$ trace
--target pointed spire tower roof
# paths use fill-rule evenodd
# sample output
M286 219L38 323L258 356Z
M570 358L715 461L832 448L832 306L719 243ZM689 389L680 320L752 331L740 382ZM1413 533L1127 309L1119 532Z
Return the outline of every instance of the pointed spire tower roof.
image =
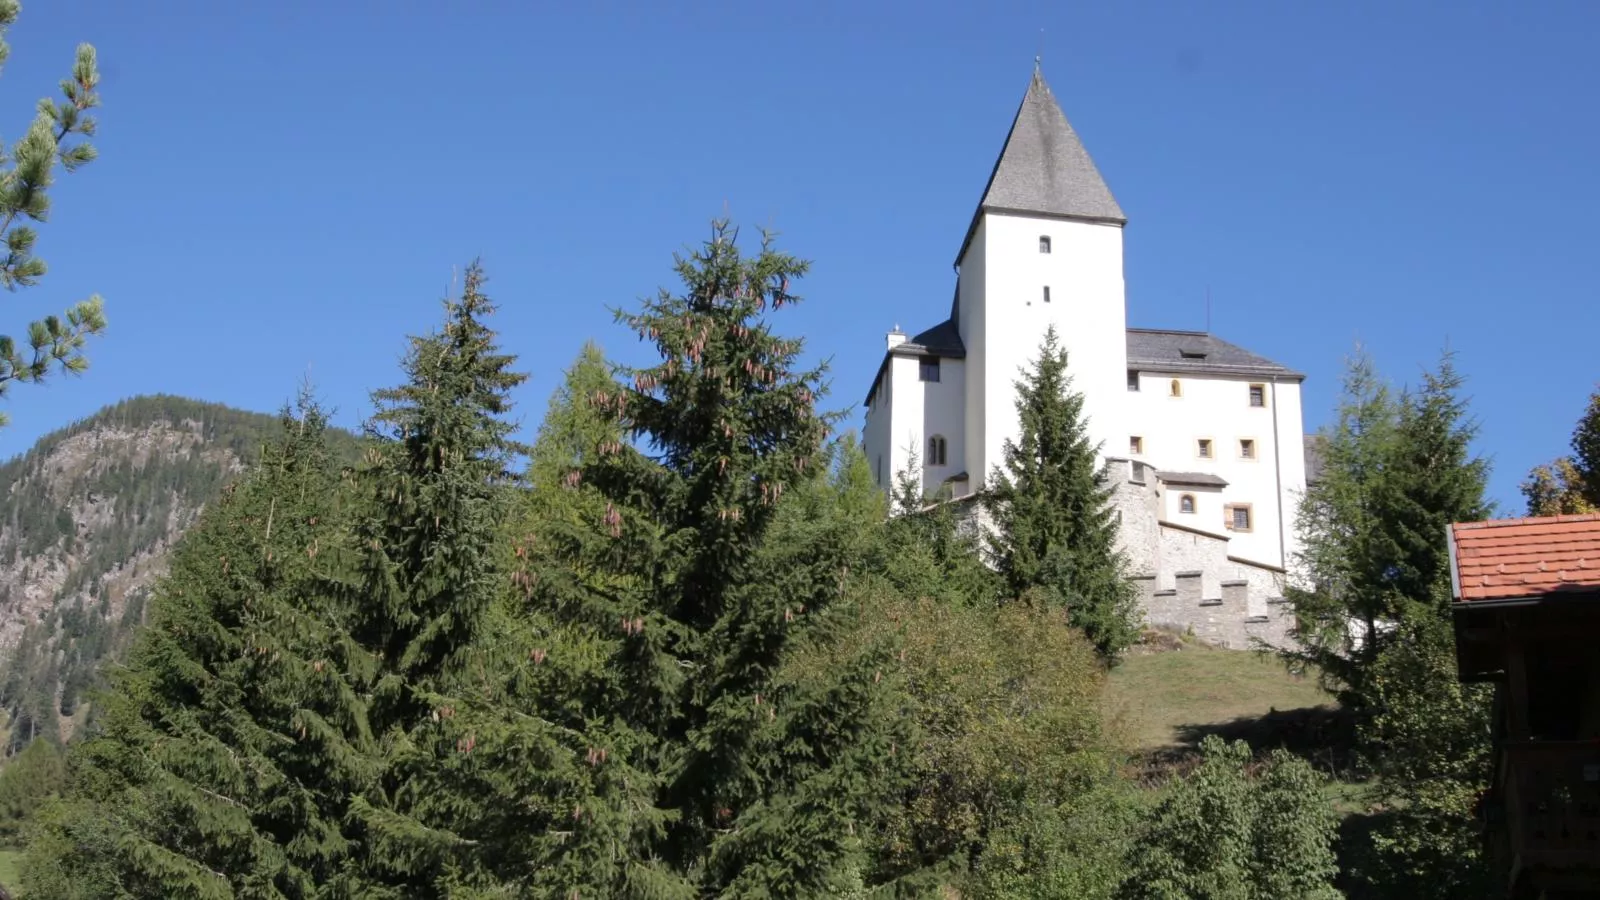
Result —
M1037 65L993 170L961 250L963 254L982 213L987 210L1065 217L1123 225L1127 219L1069 121L1065 116Z

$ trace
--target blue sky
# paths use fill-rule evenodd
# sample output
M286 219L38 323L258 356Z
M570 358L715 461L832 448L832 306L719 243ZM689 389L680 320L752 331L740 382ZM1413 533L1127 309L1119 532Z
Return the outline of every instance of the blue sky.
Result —
M1307 429L1330 417L1343 359L1360 339L1393 381L1410 381L1449 344L1466 374L1502 508L1520 512L1517 484L1531 465L1561 452L1596 378L1600 121L1593 115L1600 6L1585 2L1495 3L1275 2L594 4L303 2L259 4L29 0L0 84L1 135L20 135L36 98L53 90L80 39L98 45L104 79L100 161L60 183L38 250L52 267L42 286L0 299L0 329L99 291L113 322L84 378L12 391L0 457L20 452L40 435L127 395L162 391L271 411L309 374L346 425L368 412L367 391L395 382L405 335L432 327L454 267L483 255L505 342L533 376L519 408L531 430L563 368L589 336L623 359L641 352L607 312L671 282L671 252L701 237L724 206L744 226L774 225L785 248L815 261L804 305L780 321L834 364L834 403L857 408L893 324L920 329L945 315L953 281L951 261L1042 45L1045 74L1125 210L1130 325L1203 328L1208 285L1216 334L1307 373Z

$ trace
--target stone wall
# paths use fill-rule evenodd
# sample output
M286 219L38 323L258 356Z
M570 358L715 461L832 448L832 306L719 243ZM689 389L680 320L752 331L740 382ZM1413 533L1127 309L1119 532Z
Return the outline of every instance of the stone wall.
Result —
M1229 557L1229 536L1164 522L1160 519L1160 486L1154 473L1146 465L1113 459L1111 471L1116 479L1112 502L1119 518L1119 547L1127 558L1147 626L1194 634L1206 642L1233 649L1254 649L1264 644L1275 647L1293 647L1293 617L1285 595L1285 574L1279 569ZM958 500L963 528L988 530L992 524L979 503L971 496Z

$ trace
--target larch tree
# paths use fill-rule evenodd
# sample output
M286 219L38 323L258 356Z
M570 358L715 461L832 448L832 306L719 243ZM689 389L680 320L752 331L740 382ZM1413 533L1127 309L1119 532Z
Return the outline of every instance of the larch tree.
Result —
M991 541L992 556L1012 598L1066 608L1073 624L1083 630L1107 662L1113 664L1138 636L1139 614L1133 588L1126 576L1126 562L1117 545L1118 524L1111 506L1112 486L1101 471L1097 448L1088 434L1082 394L1071 389L1067 356L1053 327L1047 330L1038 359L1016 384L1020 437L1003 445L1003 465L996 467L984 502L995 525Z
M70 174L96 158L96 150L88 139L96 133L97 121L91 113L100 104L97 62L94 46L79 44L71 75L60 83L63 100L40 99L31 126L3 158L11 164L0 172L0 237L6 248L0 259L0 285L10 291L35 285L46 272L45 262L34 253L38 234L29 222L45 222L50 210L49 192L58 165ZM0 397L14 383L41 383L54 371L81 373L88 365L83 350L88 337L102 332L106 325L103 302L97 294L68 308L63 315L50 315L29 323L21 339L0 332ZM3 32L15 23L22 9L18 0L0 0L0 64L9 56L10 50ZM0 426L6 423L0 412Z
M1571 455L1560 457L1546 464L1535 467L1521 487L1528 506L1528 514L1538 516L1585 514L1600 511L1600 391L1593 392L1571 436Z
M1296 519L1303 546L1297 562L1304 583L1287 591L1297 616L1297 635L1302 647L1289 653L1290 658L1315 665L1356 709L1366 705L1365 678L1394 626L1418 618L1444 615L1449 600L1446 524L1485 518L1491 509L1484 499L1488 462L1473 455L1471 445L1476 432L1460 393L1464 382L1447 354L1419 387L1396 398L1380 380L1369 358L1359 353L1350 360L1336 423L1325 435L1323 476L1307 490Z
M150 618L103 698L95 734L70 752L72 786L63 802L45 812L23 871L28 896L170 898L309 897L343 877L352 849L343 829L351 795L365 789L373 774L361 689L370 677L369 658L348 640L341 612L323 605L314 589L324 558L319 551L338 540L340 507L321 411L304 397L301 408L283 416L283 431L248 477L231 488L183 539L150 604Z
M1463 382L1448 353L1418 387L1395 396L1379 379L1369 358L1359 352L1349 363L1337 424L1326 433L1324 476L1309 488L1299 511L1301 584L1287 592L1296 613L1300 649L1284 652L1292 662L1313 664L1356 719L1358 757L1375 778L1377 796L1389 810L1351 850L1372 860L1358 876L1399 896L1462 896L1481 874L1481 857L1475 850L1473 805L1487 782L1488 694L1479 687L1456 682L1448 620L1451 595L1447 540L1448 523L1479 520L1492 514L1484 495L1489 465L1471 451L1475 428L1461 393Z

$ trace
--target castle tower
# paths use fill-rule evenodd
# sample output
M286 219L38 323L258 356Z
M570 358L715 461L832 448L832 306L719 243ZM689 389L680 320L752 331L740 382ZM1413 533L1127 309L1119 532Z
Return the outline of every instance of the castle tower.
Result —
M1053 324L1067 353L1073 388L1084 395L1089 432L1105 454L1121 455L1127 439L1118 409L1126 396L1126 322L1122 240L1126 217L1042 76L1036 68L957 256L958 293L952 317L965 346L965 449L972 490L982 489L994 465L1001 463L1003 442L1018 436L1014 385L1022 370L1036 357L1046 327Z

